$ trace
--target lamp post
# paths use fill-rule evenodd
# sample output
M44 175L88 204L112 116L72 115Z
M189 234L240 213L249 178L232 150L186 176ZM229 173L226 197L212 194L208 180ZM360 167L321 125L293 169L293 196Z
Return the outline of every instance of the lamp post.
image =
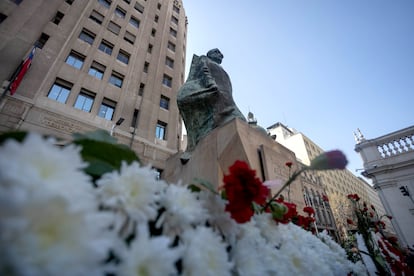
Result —
M124 118L120 117L117 122L113 125L110 132L110 136L113 136L114 129L118 126L121 125L124 120Z

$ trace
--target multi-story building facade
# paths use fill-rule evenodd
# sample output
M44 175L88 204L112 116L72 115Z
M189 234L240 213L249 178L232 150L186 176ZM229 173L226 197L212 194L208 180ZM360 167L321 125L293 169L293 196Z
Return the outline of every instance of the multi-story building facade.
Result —
M352 194L358 194L362 201L369 204L373 204L369 196L364 182L348 170L330 170L328 171L319 171L315 172L315 176L324 188L328 198L336 223L338 229L341 233L342 238L346 236L347 232L350 228L346 222L346 218L352 218L353 214L352 207L349 200L347 199L347 195ZM267 128L270 135L278 142L294 152L300 162L308 166L313 159L325 151L302 133L287 127L281 123L277 123Z
M359 153L363 161L365 171L362 173L366 177L371 178L387 214L393 217L391 222L399 240L403 246L414 246L414 177L414 125L406 128L390 133L374 139L365 139L361 133L357 138L357 143L354 150Z
M0 107L0 131L17 130L35 131L69 140L72 133L102 129L111 131L118 141L131 147L138 155L144 164L151 164L162 171L168 157L180 148L181 122L176 101L176 93L184 81L187 23L182 2L177 0L93 0L89 1L67 0L10 1L6 0L0 2L0 82L3 86ZM5 90L16 68L34 47L36 47L32 64L14 95Z

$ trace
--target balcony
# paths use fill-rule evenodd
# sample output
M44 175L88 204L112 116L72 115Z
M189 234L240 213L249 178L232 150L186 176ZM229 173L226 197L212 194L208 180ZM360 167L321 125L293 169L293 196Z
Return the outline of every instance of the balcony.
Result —
M363 138L359 140L355 147L356 152L360 153L364 163L364 168L367 174L374 172L378 172L382 170L387 170L391 169L393 170L398 169L398 167L409 165L414 162L414 126L406 128L374 139L366 140Z

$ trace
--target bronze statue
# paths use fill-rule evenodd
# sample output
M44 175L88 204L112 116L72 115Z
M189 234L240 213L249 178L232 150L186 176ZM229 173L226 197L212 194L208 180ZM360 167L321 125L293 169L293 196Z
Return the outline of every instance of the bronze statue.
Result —
M182 158L188 160L189 156L199 141L215 128L221 126L234 118L239 118L244 121L247 121L234 102L232 95L232 88L230 79L228 75L220 65L223 58L222 53L217 49L208 50L207 56L193 56L191 67L187 80L178 92L177 101L180 113L184 121L186 127L188 140L186 152Z

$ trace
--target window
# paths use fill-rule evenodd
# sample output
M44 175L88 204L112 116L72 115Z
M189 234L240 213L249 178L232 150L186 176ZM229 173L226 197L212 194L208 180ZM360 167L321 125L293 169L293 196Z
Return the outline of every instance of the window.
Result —
M78 69L81 69L84 62L85 57L82 55L74 51L71 51L67 58L65 62L70 65Z
M109 80L109 83L113 84L113 85L118 87L121 88L123 83L124 76L114 71L113 71Z
M170 29L170 34L174 37L178 36L177 35L177 31L175 29L171 28Z
M172 78L169 76L165 74L164 74L162 83L166 86L168 87L172 87Z
M57 25L58 25L64 16L64 14L58 11L52 20L53 23Z
M98 116L104 118L108 120L112 120L116 104L115 102L108 99L104 98L101 105L99 109Z
M13 0L11 1L17 5L18 5L24 0Z
M74 108L82 110L88 112L90 112L92 108L93 103L95 98L95 94L89 91L82 89L78 96L74 105Z
M153 46L154 45L150 44L149 43L147 51L148 53L152 53L153 47Z
M138 93L139 96L143 96L145 87L145 84L144 83L140 83L140 85Z
M137 2L134 7L138 12L143 13L144 11L144 6L143 6L139 3Z
M169 41L167 47L168 49L174 52L175 52L176 46L175 44Z
M133 115L131 123L131 127L135 128L137 127L139 112L139 110L135 109Z
M42 33L38 40L35 43L35 47L42 49L48 40L50 36L44 33Z
M157 5L157 9L160 10L161 8L161 3L158 3Z
M117 35L119 34L121 28L122 27L118 25L111 21L110 21L108 25L108 28L107 29Z
M124 40L130 43L130 44L134 44L136 39L136 36L131 33L127 31L126 31L124 36Z
M94 10L93 10L90 15L89 18L90 19L100 25L101 25L104 19L104 16L96 11Z
M126 14L126 11L121 8L118 6L117 6L115 10L115 14L120 17L123 18L125 18Z
M161 95L160 102L160 107L161 107L167 110L169 109L169 105L170 99L168 97Z
M122 0L125 2L129 4L130 4L130 0Z
M119 50L119 52L117 58L117 59L123 63L128 64L129 62L130 54L122 50Z
M131 16L130 21L129 19L129 23L133 26L137 28L139 28L140 22L137 18Z
M73 5L71 4L75 1L73 0L66 0L64 1L70 5Z
M95 77L99 79L102 79L106 68L105 66L95 61L93 61L91 67L89 69L88 74Z
M0 25L8 16L2 13L0 13Z
M91 32L85 29L83 29L79 36L79 39L82 40L87 43L91 45L93 44L95 36L96 35Z
M146 62L145 61L143 71L146 73L148 73L149 65L149 64L150 63Z
M165 62L168 67L173 68L174 68L174 60L168 57L166 57L166 62Z
M61 103L65 103L70 93L70 91L73 85L70 83L60 79L56 79L55 83L54 83L49 92L47 97Z
M111 0L98 0L99 3L103 6L107 8L109 8L111 4Z
M175 23L173 24L178 24L178 19L174 16L171 17L171 22Z
M98 49L104 52L109 55L111 55L112 54L113 46L112 44L104 40L102 40L100 45L99 45Z
M155 15L154 20L156 23L159 21L159 16L157 15Z
M173 11L177 13L180 13L180 8L179 7L174 5L173 7Z
M166 131L167 123L160 121L158 121L156 127L155 136L156 138L161 140L165 140L166 135Z
M153 36L154 37L156 33L156 29L153 28L151 32L151 36Z

